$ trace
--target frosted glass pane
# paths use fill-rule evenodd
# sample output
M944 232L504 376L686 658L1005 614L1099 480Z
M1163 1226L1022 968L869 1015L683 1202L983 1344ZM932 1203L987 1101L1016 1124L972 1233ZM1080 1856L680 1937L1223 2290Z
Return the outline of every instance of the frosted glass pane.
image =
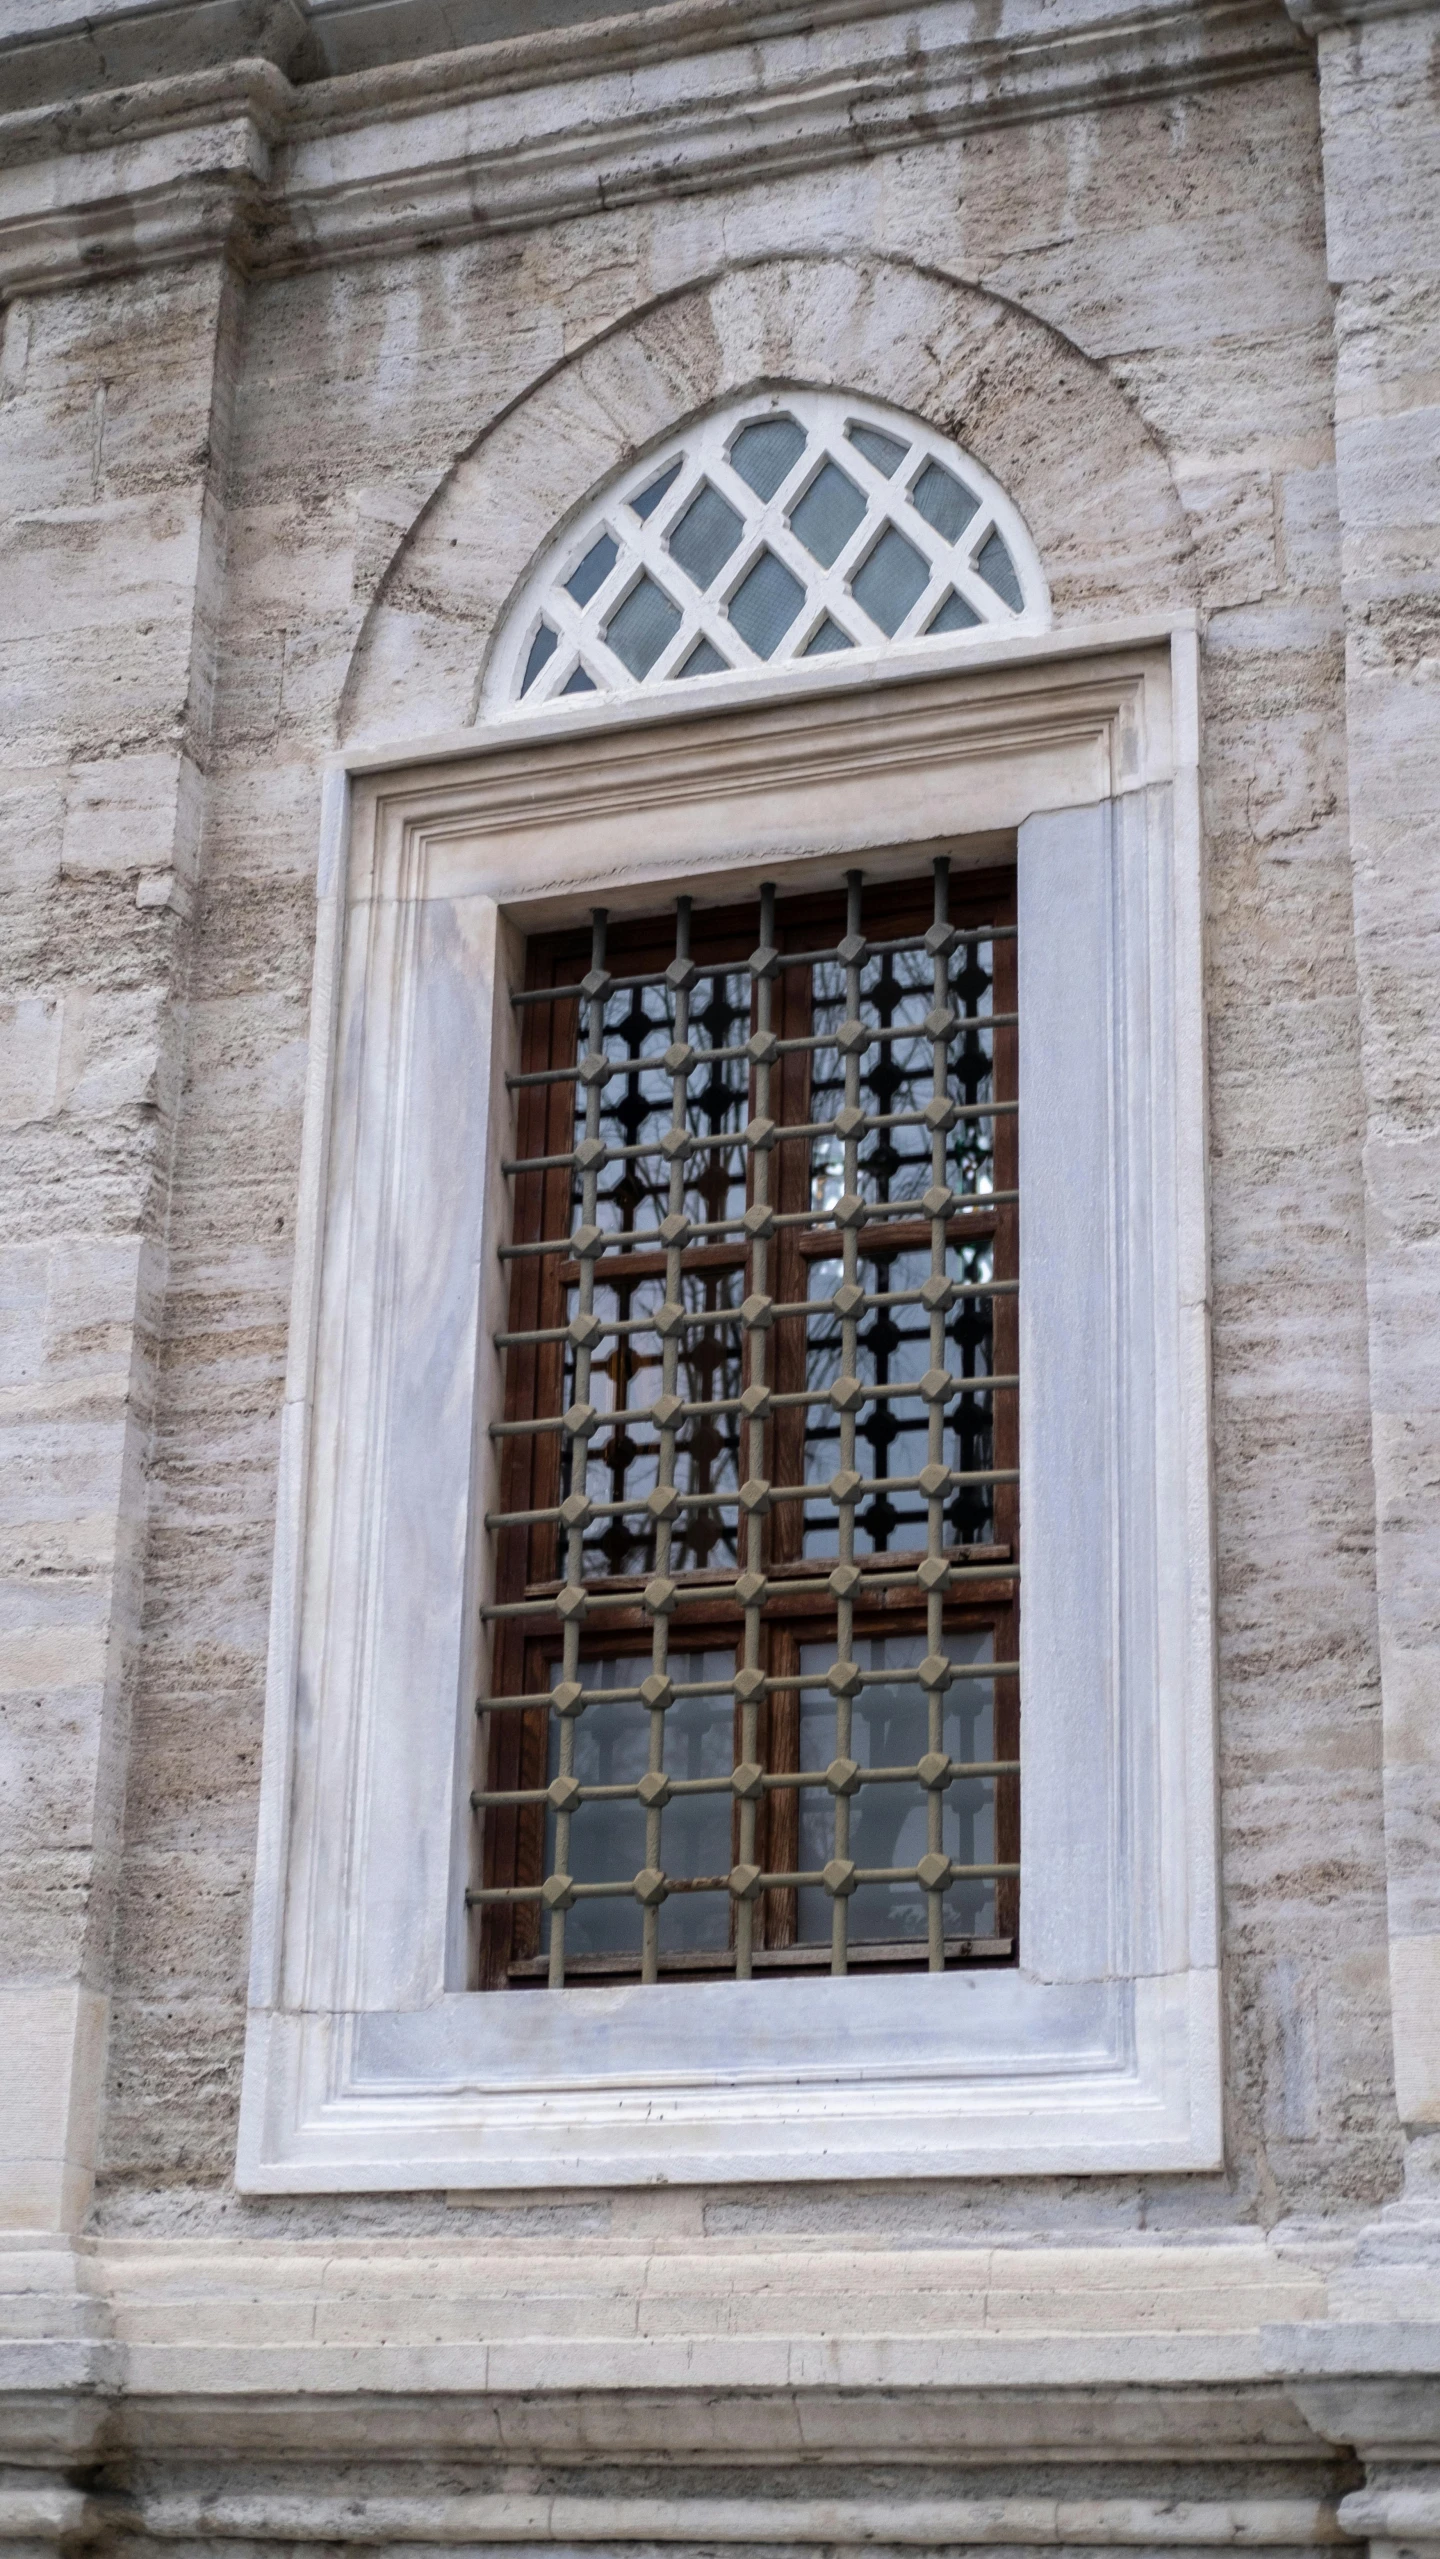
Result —
M941 633L962 630L978 626L981 618L960 595L952 590L945 598L927 626L929 633Z
M923 592L931 574L927 562L909 541L890 525L851 581L851 590L867 614L887 636L893 634Z
M1015 611L1023 610L1023 597L1015 567L1008 550L998 532L992 532L978 554L975 565L980 574L1000 598Z
M804 602L804 589L790 571L771 551L764 550L728 605L729 617L751 649L760 657L769 658L793 623Z
M582 665L577 665L562 689L562 694L568 696L592 692L598 689L593 679Z
M698 676L727 670L727 662L707 638L701 638L677 671L680 677Z
M643 679L678 629L682 618L678 609L651 578L646 574L626 597L606 626L604 637L610 647L635 677Z
M932 460L923 470L911 491L912 502L927 522L948 541L955 542L978 510L979 500L948 471Z
M851 639L830 616L826 615L801 653L806 658L845 649L855 645Z
M807 437L794 419L784 416L752 423L742 429L731 448L729 458L733 468L763 500L773 496L803 452Z
M867 500L835 463L827 461L789 516L790 528L822 566L831 566L864 517Z
M609 534L604 534L595 542L566 582L567 590L579 606L587 604L599 589L614 567L618 554L617 545Z
M632 511L643 520L648 519L673 484L683 466L683 456L673 462L646 488L629 501Z
M708 482L702 486L669 535L669 551L702 592L709 587L742 538L743 524L737 512Z
M847 437L872 466L888 477L893 476L909 450L907 444L870 426L852 420L846 427Z
M527 659L521 686L522 695L527 692L548 661L557 646L557 634L547 625L542 623L532 643Z

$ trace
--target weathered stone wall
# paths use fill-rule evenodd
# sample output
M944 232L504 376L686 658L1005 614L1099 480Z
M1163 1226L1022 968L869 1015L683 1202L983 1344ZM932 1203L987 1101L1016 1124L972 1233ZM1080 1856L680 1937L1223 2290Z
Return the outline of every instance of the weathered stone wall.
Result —
M0 462L5 894L0 1119L6 1363L0 2126L7 2218L46 2244L5 2258L0 2457L51 2469L0 2488L0 2534L42 2544L106 2528L96 2482L156 2541L587 2539L546 2468L592 2443L572 2342L607 2404L611 2544L785 2544L782 2513L662 2499L661 2461L868 2462L844 2492L818 2471L793 2541L874 2542L904 2501L887 2459L931 2462L937 2502L892 2524L897 2544L1172 2545L1182 2528L1128 2477L1072 2467L1145 2455L1195 2547L1333 2539L1338 2446L1436 2446L1440 2404L1384 2376L1436 2368L1424 2129L1440 2121L1436 1983L1436 918L1440 20L1432 8L1308 33L1260 0L1174 13L948 11L959 71L933 67L934 9L888 52L849 7L771 14L740 47L709 0L556 40L552 67L435 63L305 91L289 1L248 21L257 60L153 104L113 93L0 118ZM357 738L403 740L466 717L489 631L607 403L610 435L644 435L742 364L719 307L754 324L754 374L868 381L969 442L1017 495L1088 615L1189 599L1202 614L1228 2170L1219 2176L549 2197L241 2201L232 2184L323 757ZM933 298L933 367L895 389L880 372L893 295ZM1440 2508L1359 2509L1347 2529L1440 2542ZM121 2478L106 2394L126 2390L149 2469Z

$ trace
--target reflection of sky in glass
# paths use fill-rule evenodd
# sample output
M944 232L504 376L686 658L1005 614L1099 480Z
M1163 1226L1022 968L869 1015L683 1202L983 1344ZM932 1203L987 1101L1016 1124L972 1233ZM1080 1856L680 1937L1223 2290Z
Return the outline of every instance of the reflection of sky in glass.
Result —
M919 1473L928 1456L928 1409L917 1395L886 1398L861 1408L855 1423L856 1468L866 1478ZM857 1324L856 1374L867 1384L917 1381L929 1367L929 1317L922 1305L870 1308ZM923 1549L927 1535L927 1505L919 1492L874 1494L856 1506L855 1553ZM982 1377L991 1371L992 1300L961 1300L946 1319L947 1361L952 1373ZM990 1466L993 1438L989 1398L961 1396L946 1407L945 1463L966 1471ZM873 1293L918 1288L930 1275L929 1248L885 1252L864 1248L859 1259L860 1282ZM945 1541L950 1544L987 1543L993 1535L993 1487L959 1487L946 1505ZM840 1417L826 1400L807 1408L805 1481L826 1482L840 1463ZM808 1324L807 1384L821 1396L840 1374L842 1328L838 1315ZM806 1504L804 1553L819 1556L836 1552L835 1512L827 1500ZM992 1275L993 1247L987 1239L949 1247L951 1275L974 1283ZM809 1297L828 1297L842 1282L839 1258L809 1264Z
M592 1356L589 1399L601 1412L621 1414L615 1427L601 1427L590 1441L583 1487L594 1501L643 1500L658 1481L658 1436L645 1411L662 1390L660 1337L648 1328L632 1334L606 1337ZM691 1416L677 1431L674 1482L683 1492L734 1491L737 1484L738 1416L730 1414ZM676 1389L688 1403L738 1396L742 1384L739 1324L698 1325L681 1336ZM593 1521L585 1539L584 1572L595 1577L646 1573L654 1568L655 1525L643 1515ZM672 1524L671 1571L733 1566L736 1561L735 1515L717 1508L680 1512ZM603 1322L652 1317L665 1298L664 1281L658 1274L627 1281L622 1257L595 1286L594 1309ZM681 1302L691 1311L737 1305L744 1291L743 1270L683 1272ZM562 1409L574 1396L574 1357L568 1349ZM565 1442L563 1492L572 1487L573 1443Z
M672 1077L658 1062L675 1037L675 995L667 985L620 989L605 1004L602 1044L607 1056L658 1061L640 1074L609 1080L602 1088L600 1133L608 1146L657 1145L672 1121ZM600 1168L597 1223L609 1233L657 1227L669 1211L669 1164L659 1153ZM750 983L746 974L702 974L691 993L688 1039L692 1049L742 1047L750 1033ZM693 1067L687 1080L687 1123L700 1136L740 1135L749 1114L747 1059ZM704 1149L689 1159L684 1207L697 1222L741 1215L745 1205L745 1156L743 1146ZM576 1087L576 1136L585 1134L586 1097L584 1085ZM578 1037L582 1054L588 1042L587 1008L582 1008ZM579 1176L574 1192L574 1215L580 1217Z
M575 1773L582 1785L635 1784L649 1765L650 1714L638 1701L592 1704L575 1723ZM645 1864L645 1808L632 1800L582 1804L571 1818L570 1871L578 1881L618 1881L636 1874ZM661 1813L662 1865L675 1876L728 1875L732 1860L732 1796L726 1791L674 1800ZM730 1694L678 1699L665 1716L665 1769L672 1779L727 1778L733 1764L734 1706ZM642 1912L631 1896L578 1901L567 1915L566 1957L640 1952ZM730 1938L730 1896L725 1891L670 1895L659 1911L661 1952L726 1949ZM637 1687L653 1666L650 1651L586 1664L586 1683L607 1689ZM671 1676L682 1682L733 1678L734 1653L727 1649L670 1655ZM558 1721L550 1718L550 1777L558 1768ZM555 1820L547 1813L546 1872L553 1871Z
M861 1052L860 1107L880 1115L923 1109L933 1096L932 1043L921 1027L933 1001L932 963L923 951L872 956L861 970L862 1018L882 1028L916 1026L916 1036L883 1043ZM921 1127L877 1131L860 1144L860 1194L866 1198L918 1199L931 1182L931 1138ZM958 1193L982 1198L993 1189L993 1121L961 1121L949 1139L948 1179ZM993 1033L978 1027L955 1037L949 1047L949 1093L960 1104L975 1104L990 1099ZM986 1015L993 1011L993 945L962 945L951 958L950 1000L958 1015ZM822 1213L832 1209L843 1188L843 1141L828 1131L811 1142L812 1206ZM830 1121L844 1102L844 1062L835 1049L817 1048L812 1063L812 1121ZM847 1013L845 972L838 963L824 962L814 969L814 1033L818 1038L835 1029Z
M927 1851L926 1798L918 1783L864 1786L850 1801L850 1856L861 1867L914 1866ZM918 1686L865 1687L853 1701L849 1755L864 1767L911 1765L928 1749L926 1695ZM918 1885L860 1885L848 1903L849 1942L924 1938L927 1898ZM942 1850L959 1864L986 1863L994 1859L994 1780L968 1779L954 1782L943 1795ZM978 1680L953 1684L944 1699L944 1748L954 1760L993 1757L993 1682ZM807 1769L825 1768L836 1754L836 1703L826 1688L819 1687L801 1693L800 1765ZM946 1934L983 1936L995 1933L995 1886L990 1878L955 1883L945 1895ZM800 1868L817 1871L835 1854L834 1801L826 1791L805 1789L800 1796ZM854 1655L864 1670L903 1668L917 1663L926 1649L924 1633L857 1641ZM829 1942L832 1905L822 1886L805 1886L798 1892L800 1942ZM947 1635L947 1650L955 1661L993 1660L993 1639L988 1629ZM833 1661L833 1646L819 1643L801 1647L800 1670L822 1674Z

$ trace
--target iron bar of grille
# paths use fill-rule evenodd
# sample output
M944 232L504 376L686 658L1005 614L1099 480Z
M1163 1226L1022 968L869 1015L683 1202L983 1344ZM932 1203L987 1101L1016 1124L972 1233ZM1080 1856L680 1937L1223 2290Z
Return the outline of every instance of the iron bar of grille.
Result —
M957 1190L948 1177L952 1131L994 1132L1017 1105L994 1089L994 1033L1016 1027L1017 1015L952 1004L951 960L1015 938L1013 924L951 925L948 862L935 863L933 923L925 934L866 940L859 873L847 879L844 934L833 947L790 953L780 948L773 886L759 893L759 946L745 961L695 958L690 898L676 901L674 958L663 969L610 972L605 911L595 911L586 976L518 994L520 1006L575 1005L580 1034L577 1059L512 1075L515 1091L578 1087L582 1131L570 1147L516 1155L503 1166L511 1178L569 1176L571 1229L501 1247L511 1263L562 1258L572 1311L565 1323L515 1323L495 1336L502 1353L566 1353L569 1403L496 1422L495 1437L534 1445L561 1434L563 1499L489 1513L491 1532L557 1531L563 1577L486 1607L491 1626L550 1628L559 1653L550 1685L481 1697L482 1716L540 1716L551 1739L546 1781L476 1786L475 1812L528 1814L548 1826L543 1874L471 1888L476 1910L538 1910L550 1933L542 1962L550 1988L565 1986L569 1914L605 1904L639 1903L639 1979L661 1977L661 1908L674 1897L723 1896L733 1916L727 1953L687 1944L666 1960L683 1970L752 1972L818 1961L817 1947L756 1944L761 1896L823 1893L829 1904L829 1970L843 1976L851 1963L850 1901L868 1888L902 1886L923 1894L926 1965L940 1971L959 1949L1008 1940L947 1930L945 1895L954 1885L1014 1882L1015 1855L958 1858L945 1850L945 1797L954 1789L1019 1778L1014 1755L946 1751L946 1694L956 1682L991 1692L1019 1671L1014 1659L954 1658L947 1649L946 1602L967 1592L1012 1593L1020 1571L1010 1549L956 1546L946 1511L957 1495L1018 1484L1015 1466L946 1464L947 1409L964 1408L972 1441L1017 1376L949 1367L951 1317L1014 1300L1015 1278L949 1266L975 1220L1014 1208L1015 1189ZM882 1865L855 1853L854 1809L865 1788L918 1788L924 1805L924 1853ZM761 1719L772 1705L826 1691L832 1703L834 1754L826 1767L767 1767ZM739 1605L739 1666L727 1677L687 1677L671 1643L675 1610L720 1599ZM730 1801L734 1851L727 1871L684 1873L665 1866L666 1807ZM635 1709L646 1732L644 1775L588 1779L576 1770L579 1719L592 1709ZM631 1807L644 1821L639 1871L598 1876L574 1871L574 1823L587 1806ZM824 1669L766 1667L766 1606L774 1600L830 1602L833 1658ZM926 1749L915 1759L856 1759L856 1701L920 1689ZM712 1700L735 1717L728 1774L685 1775L666 1762L672 1710ZM921 1469L861 1471L860 1417L899 1400L924 1404L926 1461ZM828 1478L771 1481L766 1447L785 1414L830 1409L836 1464ZM924 1659L867 1666L858 1653L856 1609L896 1592L924 1614ZM896 1308L921 1311L929 1364L922 1377L864 1377L861 1325ZM840 1283L803 1298L772 1299L769 1256L787 1232L832 1230ZM781 1209L770 1189L778 1147L838 1140L838 1195L802 1211ZM927 955L931 1005L923 1023L865 1020L865 975L872 962ZM864 1152L879 1135L924 1131L930 1177L923 1197L865 1198ZM766 1568L766 1519L788 1505L827 1510L834 1543L827 1569ZM825 1855L766 1861L757 1829L763 1806L830 1797ZM773 1004L782 973L804 969L844 984L839 1025L778 1037ZM659 1395L606 1411L591 1392L595 1359L659 1337ZM827 1115L777 1123L774 1079L788 1057L818 1065L839 1055L842 1102ZM866 1107L862 1061L918 1050L924 1028L932 1099L923 1109ZM642 1424L654 1433L652 1489L603 1501L587 1489L597 1451ZM643 1679L585 1679L585 1628L648 1619L650 1664ZM855 1543L859 1507L923 1496L924 1551L859 1556ZM830 1325L834 1377L786 1390L771 1372L773 1327ZM747 1260L745 1301L699 1306L686 1292L688 1250L732 1238ZM674 1035L662 1056L606 1052L607 1007L628 994L632 1015L658 989ZM861 1237L866 1227L900 1230L881 1255L913 1250L904 1227L927 1234L928 1274L922 1285L865 1286ZM700 1420L734 1427L735 1488L681 1482L681 1439ZM748 1124L692 1125L691 1079L743 1065L753 1093ZM650 1163L662 1165L665 1214L654 1226L602 1223L602 1179L621 1168L605 1217ZM664 1290L660 1305L637 1315L597 1311L597 1284L623 1305L610 1271L626 1255L644 1254ZM669 1123L616 1145L604 1132L605 1090L623 1083L643 1124L661 1071L668 1077ZM740 1335L736 1391L688 1395L694 1343ZM623 1572L613 1588L587 1556L587 1536L628 1536L654 1539L649 1576ZM749 1040L691 1040L696 988L711 988L701 1026L748 984ZM749 1173L743 1214L692 1215L696 1163L712 1163L711 1200L739 1158ZM705 1519L734 1544L734 1570L684 1567ZM985 1068L989 1091L958 1101L951 1084L956 1042ZM567 1977L637 1969L630 1954L594 1955L581 1948ZM865 1963L899 1960L910 1939L863 1941ZM542 1959L524 1957L510 1971L535 1975Z

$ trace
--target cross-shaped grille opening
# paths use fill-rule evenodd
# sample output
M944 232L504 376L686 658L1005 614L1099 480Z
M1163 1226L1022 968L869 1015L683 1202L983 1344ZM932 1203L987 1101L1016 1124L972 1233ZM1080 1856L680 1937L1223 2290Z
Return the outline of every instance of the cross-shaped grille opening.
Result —
M1012 1956L1019 1914L1016 1037L1013 873L957 868L941 857L926 879L783 900L767 885L748 906L698 910L682 896L665 915L532 941L522 1016L508 1328L498 1337L506 1368L489 1685L481 1713L475 1940L481 1986L968 1965Z

